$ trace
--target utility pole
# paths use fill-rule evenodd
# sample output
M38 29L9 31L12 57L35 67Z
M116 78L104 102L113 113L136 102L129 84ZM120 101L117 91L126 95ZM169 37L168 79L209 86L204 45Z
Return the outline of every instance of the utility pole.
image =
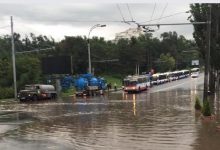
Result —
M14 88L14 96L17 101L17 88L16 77L16 73L15 58L15 50L14 39L13 24L13 18L11 15L11 38L12 52L12 60L13 70L13 74Z
M203 102L207 101L209 86L209 79L210 63L210 46L211 42L210 44L211 40L210 42L211 34L211 5L208 5L209 9L208 15L207 26L207 50L205 60L205 70L204 85L203 100Z
M140 71L139 73L139 64L136 64L135 75L139 75Z

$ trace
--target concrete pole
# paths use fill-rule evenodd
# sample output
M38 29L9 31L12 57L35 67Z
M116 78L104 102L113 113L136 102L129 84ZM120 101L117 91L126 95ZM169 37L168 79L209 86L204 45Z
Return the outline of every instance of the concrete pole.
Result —
M14 98L17 99L17 89L16 76L16 72L15 57L15 52L14 39L13 24L13 18L11 15L11 38L12 52L12 60L13 70L13 74L14 88Z
M208 77L209 79L210 63L210 48L211 40L210 42L211 34L211 5L208 5L209 9L208 16L207 31L207 49L205 61L205 70L204 85L203 100L203 102L207 101L209 84L209 80Z

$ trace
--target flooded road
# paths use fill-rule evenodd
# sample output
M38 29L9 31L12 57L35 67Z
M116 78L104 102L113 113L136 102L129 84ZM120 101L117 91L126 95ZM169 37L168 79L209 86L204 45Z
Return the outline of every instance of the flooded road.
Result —
M33 103L21 103L11 100L0 101L0 149L9 150L87 150L145 150L218 150L220 146L220 133L215 126L220 125L219 108L220 108L218 98L213 101L213 110L217 115L217 120L210 123L202 122L199 115L194 111L194 101L195 95L202 97L203 76L202 75L197 79L193 79L189 78L154 87L146 92L135 94L128 94L121 92L110 93L100 97L82 98L74 98L74 97L52 101L41 101Z

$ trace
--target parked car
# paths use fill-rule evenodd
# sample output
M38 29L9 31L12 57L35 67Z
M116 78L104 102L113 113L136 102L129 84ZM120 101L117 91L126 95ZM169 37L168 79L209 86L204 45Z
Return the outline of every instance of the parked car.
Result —
M35 84L31 85L25 85L25 89L20 91L19 90L18 96L17 96L20 101L28 100L32 100L49 99L55 99L57 95L55 88L53 85L38 84Z

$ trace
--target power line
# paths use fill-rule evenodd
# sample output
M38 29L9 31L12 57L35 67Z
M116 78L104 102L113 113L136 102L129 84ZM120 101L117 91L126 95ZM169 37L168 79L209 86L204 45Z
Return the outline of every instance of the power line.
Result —
M153 17L156 7L156 3L155 2L154 7L150 20L151 21Z
M134 21L132 15L128 4L126 4L127 7L132 21Z
M163 15L168 5L168 4L167 2L164 8L158 21L159 22Z
M149 26L159 26L164 25L162 26L171 25L187 25L200 24L206 24L209 22L191 22L187 23L169 23L157 24L159 23L155 24L140 24L138 25L143 27L146 26L146 27Z
M119 21L122 23L126 23L130 25L130 23L136 23L133 19L133 17L131 21L126 21L123 15L119 5L117 4L116 4L119 11L121 15L123 21Z
M154 20L150 20L143 22L138 23L141 24L153 21L159 20L170 17L180 14L184 13L188 13L190 11L182 11L184 12L180 12L169 15L159 18L153 19Z
M125 23L125 20L121 10L118 4L116 4L122 18Z

